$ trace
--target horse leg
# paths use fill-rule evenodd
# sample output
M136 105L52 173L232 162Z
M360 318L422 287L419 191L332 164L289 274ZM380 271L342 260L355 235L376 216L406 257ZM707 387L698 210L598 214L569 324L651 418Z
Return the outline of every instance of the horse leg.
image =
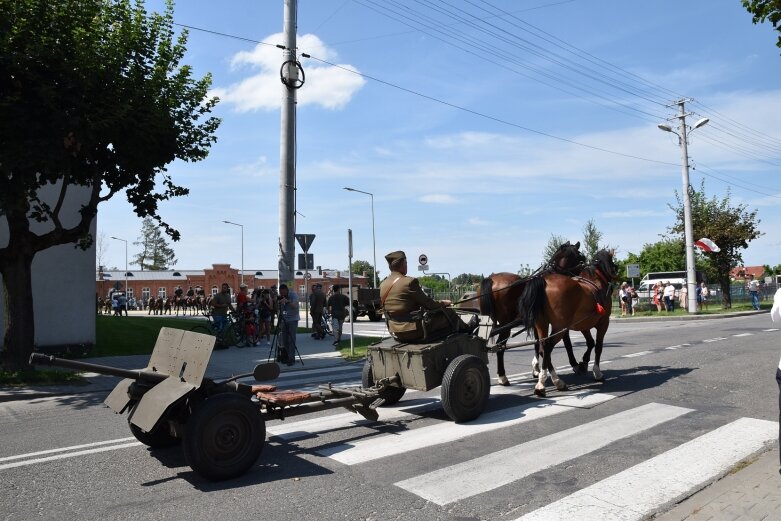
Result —
M572 342L570 337L569 332L565 332L563 338L564 345L568 356L569 362L575 374L579 374L580 372L576 358L574 357L573 348Z
M604 336L607 328L602 329L598 327L597 332L597 337L596 341L594 362L593 369L593 374L595 381L602 382L604 381L604 377L602 372L600 371L599 364L601 356Z
M552 351L558 341L557 339L549 340L546 342L545 355L548 359L543 358L543 365L550 374L552 381L557 390L564 391L568 389L566 384L558 375L552 363Z
M589 330L586 330L582 332L587 344L587 348L584 354L582 361L578 363L579 373L584 373L588 372L588 365L591 357L591 353L595 346L595 342Z
M507 378L504 363L504 358L505 350L500 350L496 352L497 360L497 379L500 385L505 386L509 386L510 384ZM503 333L499 335L497 339L497 343L501 343L505 341L509 338L509 330L507 333Z
M536 348L538 358L542 358L543 361L540 367L537 384L535 385L534 394L537 396L544 397L546 396L545 385L547 378L547 369L545 363L544 346L545 342L542 342L538 339L535 345L535 350Z

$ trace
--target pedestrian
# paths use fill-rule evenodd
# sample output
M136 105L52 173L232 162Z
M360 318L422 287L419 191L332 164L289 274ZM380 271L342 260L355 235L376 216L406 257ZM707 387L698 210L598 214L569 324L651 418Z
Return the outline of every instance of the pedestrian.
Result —
M313 328L313 332L311 336L316 339L322 339L326 336L322 326L323 314L326 303L326 297L322 289L322 285L318 283L312 285L312 292L309 296L309 303L310 315L312 316Z
M759 281L755 279L754 274L749 274L748 291L750 296L753 309L758 310L760 309L759 298Z
M625 282L623 282L620 287L619 292L620 308L622 317L625 317L627 313L629 298L627 290L628 284Z
M272 300L268 289L262 289L256 305L258 311L259 323L259 338L261 339L266 338L266 345L270 345L270 337L274 304Z
M279 288L278 305L280 320L284 322L284 326L283 345L286 349L286 356L283 356L283 360L286 365L291 366L295 364L295 358L297 349L296 344L296 339L298 324L300 319L299 302L299 298L297 293L289 288L286 284L280 284Z
M656 307L658 312L661 312L663 304L662 297L662 285L660 282L656 282L653 287L653 302Z
M701 289L702 305L705 309L706 310L708 309L708 305L710 293L709 289L705 283L706 282L702 282L701 285Z
M771 318L773 322L781 321L781 289L778 289L774 295L773 304L771 311ZM779 390L779 441L781 444L781 361L780 359L776 372L776 379Z
M680 291L679 296L679 307L684 310L688 310L688 291L687 284L684 280L684 283Z
M219 334L223 331L227 324L227 316L229 311L236 312L231 302L230 287L227 283L222 283L221 287L221 291L214 295L210 302L211 314L215 329ZM230 346L221 346L225 348Z
M665 284L663 292L663 299L666 311L669 312L673 312L674 310L675 289L671 282L667 281Z
M341 294L339 285L332 286L332 295L328 298L327 303L328 311L331 317L333 333L335 338L333 345L338 346L341 340L344 321L348 314L348 306L350 306L350 300L347 295Z
M629 290L630 294L631 308L631 312L632 316L634 316L639 305L639 296L637 292L634 287L630 286Z

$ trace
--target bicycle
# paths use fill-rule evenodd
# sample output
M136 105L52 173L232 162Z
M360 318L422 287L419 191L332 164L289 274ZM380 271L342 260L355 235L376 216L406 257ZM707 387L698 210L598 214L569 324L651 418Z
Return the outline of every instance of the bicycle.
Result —
M323 331L326 335L330 336L334 335L332 326L331 317L327 310L324 310L322 316L321 323Z
M259 328L256 322L254 309L247 309L246 311L235 313L233 317L234 321L235 335L237 339L237 347L243 347L256 346L259 341Z
M190 328L190 331L210 335L216 337L214 349L226 349L231 346L237 344L236 329L236 323L230 313L226 316L226 325L220 330L215 324L211 313L203 313L207 320L207 324L200 324Z

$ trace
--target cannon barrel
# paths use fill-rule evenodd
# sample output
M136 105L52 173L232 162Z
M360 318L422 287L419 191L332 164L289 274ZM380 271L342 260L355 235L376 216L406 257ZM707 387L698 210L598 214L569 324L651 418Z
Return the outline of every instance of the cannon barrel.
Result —
M144 370L130 370L97 364L76 361L38 353L32 353L28 362L33 365L50 365L86 371L96 372L95 373L133 379L147 382L158 383L166 379L169 375L161 373L151 372Z

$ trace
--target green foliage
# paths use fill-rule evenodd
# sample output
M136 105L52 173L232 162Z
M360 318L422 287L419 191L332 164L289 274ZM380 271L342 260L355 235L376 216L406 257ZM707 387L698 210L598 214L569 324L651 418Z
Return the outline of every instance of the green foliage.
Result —
M702 237L706 237L714 241L719 247L721 251L707 254L708 271L715 276L708 280L718 281L722 289L724 307L731 306L729 295L729 271L743 262L741 252L748 247L749 242L760 237L763 233L759 229L760 221L757 217L757 210L749 211L746 205L742 204L731 206L731 194L729 190L723 198L707 198L703 181L698 192L690 187L689 195L691 204L692 226L695 239ZM677 222L668 230L672 234L677 234L682 242L684 230L683 204L681 195L676 191L677 205L669 207L676 212Z
M431 276L426 276L418 277L418 280L421 286L424 286L431 289L435 293L444 293L448 292L450 288L450 284L447 278L445 278L439 275L433 275Z
M752 16L752 20L754 24L770 21L776 31L781 32L781 0L742 0L743 5ZM777 40L776 46L781 48L781 35Z
M220 120L209 116L218 99L206 97L212 78L193 79L191 67L180 63L185 53L186 30L176 37L173 28L173 5L169 0L163 13L147 14L142 0L0 0L0 213L8 219L9 244L0 249L0 272L5 282L6 311L3 366L8 369L24 369L34 341L33 321L21 318L32 316L31 267L35 253L63 243L85 248L91 244L90 228L100 204L123 190L138 217L152 217L174 241L180 234L158 216L158 203L189 192L173 182L165 167L174 160L197 161L206 158ZM76 216L62 213L74 187L86 189L86 200ZM47 222L50 230L42 234L31 234L30 221ZM44 187L56 194L49 201L38 197Z
M458 275L452 279L453 286L470 286L478 284L482 281L483 277L482 275L470 274L465 273Z
M374 288L375 286L374 268L373 268L372 264L367 261L363 260L357 260L352 263L352 272L359 275L365 273L366 273L368 278L367 283L369 288ZM377 274L379 277L380 271L378 270Z
M549 239L543 252L543 257L542 262L544 263L551 259L558 250L561 245L567 242L567 239L562 236L554 234L551 234L551 236Z
M166 270L171 266L176 264L175 254L172 248L170 248L159 228L150 217L145 217L142 224L141 237L132 244L143 247L141 251L133 257L132 264L138 265L141 270L157 271Z
M12 387L25 387L33 385L86 385L88 382L81 376L75 372L60 370L40 370L18 371L13 372L0 370L0 385Z
M581 250L585 256L587 262L591 262L595 255L601 248L600 244L604 234L597 229L593 219L589 219L583 229L583 242Z

